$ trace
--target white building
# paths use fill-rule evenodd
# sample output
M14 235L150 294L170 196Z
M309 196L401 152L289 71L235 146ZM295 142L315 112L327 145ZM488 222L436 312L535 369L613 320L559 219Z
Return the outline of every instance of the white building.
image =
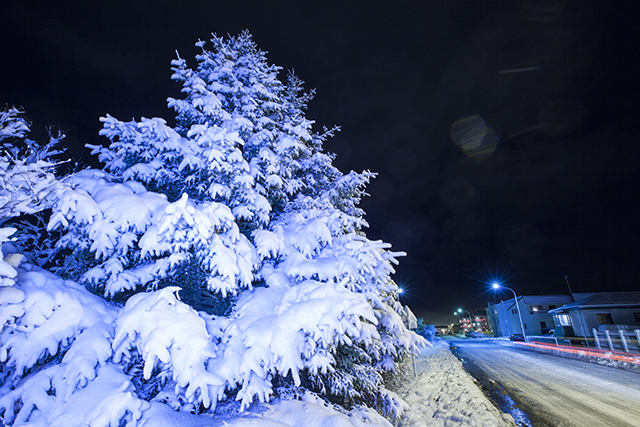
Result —
M601 325L610 330L640 328L640 292L602 292L598 293L574 293L575 302L556 308L550 311L554 318L556 328L560 328L555 334L569 337L574 336L593 337L593 329L599 330Z
M523 334L518 311L519 307L522 318L522 323L525 335L541 335L555 327L553 315L548 313L549 311L573 302L572 297L568 295L554 295L542 296L535 295L533 296L518 296L518 306L516 307L514 298L495 304L490 303L486 309L489 327L493 335L497 337L502 336L510 336L515 333L519 334Z

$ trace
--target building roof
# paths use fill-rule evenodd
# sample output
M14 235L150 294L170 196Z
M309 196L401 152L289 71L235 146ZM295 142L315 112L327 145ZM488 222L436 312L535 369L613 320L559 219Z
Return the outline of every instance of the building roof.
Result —
M572 296L568 295L527 295L523 296L525 304L564 304L573 302Z
M526 304L564 304L569 303L573 301L570 295L518 295L518 300L522 301ZM515 306L514 297L507 300L503 300L499 303L489 304L490 306L495 305L508 304L507 309L511 309L511 307Z
M552 314L556 314L583 309L598 308L625 308L640 307L640 292L604 292L592 294L575 302L549 311Z

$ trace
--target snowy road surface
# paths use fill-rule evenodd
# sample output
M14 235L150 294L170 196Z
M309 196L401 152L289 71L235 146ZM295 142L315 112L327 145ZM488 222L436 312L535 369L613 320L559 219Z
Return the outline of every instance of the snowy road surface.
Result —
M517 406L530 416L530 424L526 420L521 425L532 425L536 427L603 426L640 426L640 373L595 364L548 354L538 353L527 349L516 343L485 340L450 340L453 350L465 360L465 364L475 376L479 375L490 381L494 379L516 402Z

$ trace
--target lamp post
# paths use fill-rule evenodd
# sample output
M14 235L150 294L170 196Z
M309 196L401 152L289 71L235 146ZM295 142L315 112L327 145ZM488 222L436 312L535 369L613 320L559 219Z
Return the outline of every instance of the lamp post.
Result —
M458 308L457 313L462 313L460 312L465 311L469 314L470 318L472 318L472 317L471 313L467 310L466 309Z
M500 285L501 284L495 283L491 286L497 290L504 288L504 289L508 289L513 292L514 296L514 299L516 306L518 314L523 337L526 342L526 335L522 319L518 301L517 296L514 290L508 287Z

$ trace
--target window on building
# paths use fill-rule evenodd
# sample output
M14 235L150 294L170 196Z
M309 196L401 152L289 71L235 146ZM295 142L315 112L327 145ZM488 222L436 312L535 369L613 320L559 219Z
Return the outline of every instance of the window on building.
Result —
M544 329L546 329L547 328L546 323L545 321L540 321L540 326L541 330Z
M597 314L598 321L600 325L605 324L614 324L613 319L611 313L597 313L596 316Z
M554 315L554 320L555 318L556 325L563 326L571 326L571 322L570 317L568 314L562 314L558 315Z
M633 315L635 319L636 325L640 325L640 313L633 313Z
M556 307L556 305L549 305L549 310L555 309Z

